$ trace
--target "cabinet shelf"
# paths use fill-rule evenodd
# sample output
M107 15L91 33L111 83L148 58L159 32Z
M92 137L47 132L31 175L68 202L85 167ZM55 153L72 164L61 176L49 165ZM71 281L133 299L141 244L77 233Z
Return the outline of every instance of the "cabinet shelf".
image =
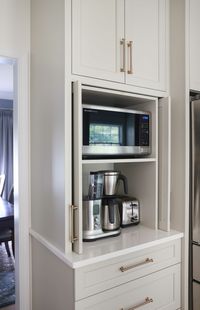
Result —
M82 164L96 164L113 163L135 163L156 162L156 158L131 158L121 159L118 158L114 159L94 159L86 160L82 160Z

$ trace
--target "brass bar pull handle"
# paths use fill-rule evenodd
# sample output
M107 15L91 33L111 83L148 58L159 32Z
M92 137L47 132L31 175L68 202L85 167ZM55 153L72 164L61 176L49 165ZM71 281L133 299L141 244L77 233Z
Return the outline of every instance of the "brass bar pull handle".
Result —
M71 243L73 243L78 240L78 236L77 238L74 234L74 213L78 208L77 206L71 205Z
M150 263L154 262L153 261L153 259L148 258L146 259L145 260L145 261L137 263L137 264L126 266L122 266L119 268L121 272L124 272L137 267L143 265Z
M144 301L144 302L141 303L135 306L128 309L127 310L134 310L146 305L153 302L153 299L148 297L146 297ZM124 308L119 309L122 310L126 310Z
M125 40L124 37L121 41L120 39L120 46L122 46L122 60L123 58L122 63L122 67L120 68L120 72L125 72Z
M132 59L133 51L133 41L129 41L127 44L128 47L130 52L129 57L129 70L126 72L129 74L133 74L133 63Z

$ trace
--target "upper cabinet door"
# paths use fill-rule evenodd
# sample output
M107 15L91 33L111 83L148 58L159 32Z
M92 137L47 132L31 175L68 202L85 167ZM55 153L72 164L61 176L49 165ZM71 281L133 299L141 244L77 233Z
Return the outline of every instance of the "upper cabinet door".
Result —
M124 52L125 46L123 46L124 30L124 0L73 0L72 3L72 73L75 74L124 83L124 74L121 69L125 68Z
M125 0L125 34L127 45L127 68L126 83L129 84L160 90L166 90L166 35L166 0Z
M189 33L190 39L190 45L189 43L190 49L190 53L189 51L190 57L190 89L200 91L200 35L199 37L200 21L199 15L200 9L200 1L198 0L190 0L190 29Z

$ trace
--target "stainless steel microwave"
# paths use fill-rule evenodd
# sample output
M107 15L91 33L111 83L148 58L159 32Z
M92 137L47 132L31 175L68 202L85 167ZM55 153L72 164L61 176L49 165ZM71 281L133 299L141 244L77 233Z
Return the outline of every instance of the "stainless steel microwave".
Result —
M95 158L114 158L139 157L151 154L150 137L151 114L147 112L128 109L104 106L90 105L83 104L82 107L83 135L83 144L82 153L84 159Z

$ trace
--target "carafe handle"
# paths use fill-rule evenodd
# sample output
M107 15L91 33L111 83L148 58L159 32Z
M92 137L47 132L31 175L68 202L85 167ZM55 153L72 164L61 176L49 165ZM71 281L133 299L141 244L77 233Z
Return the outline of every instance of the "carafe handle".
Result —
M115 210L115 206L111 204L108 206L109 220L111 224L114 224L115 218L115 213L114 215Z
M127 177L121 174L118 176L118 181L117 181L118 183L120 179L121 180L123 181L124 189L124 193L127 194L128 194L128 184Z

